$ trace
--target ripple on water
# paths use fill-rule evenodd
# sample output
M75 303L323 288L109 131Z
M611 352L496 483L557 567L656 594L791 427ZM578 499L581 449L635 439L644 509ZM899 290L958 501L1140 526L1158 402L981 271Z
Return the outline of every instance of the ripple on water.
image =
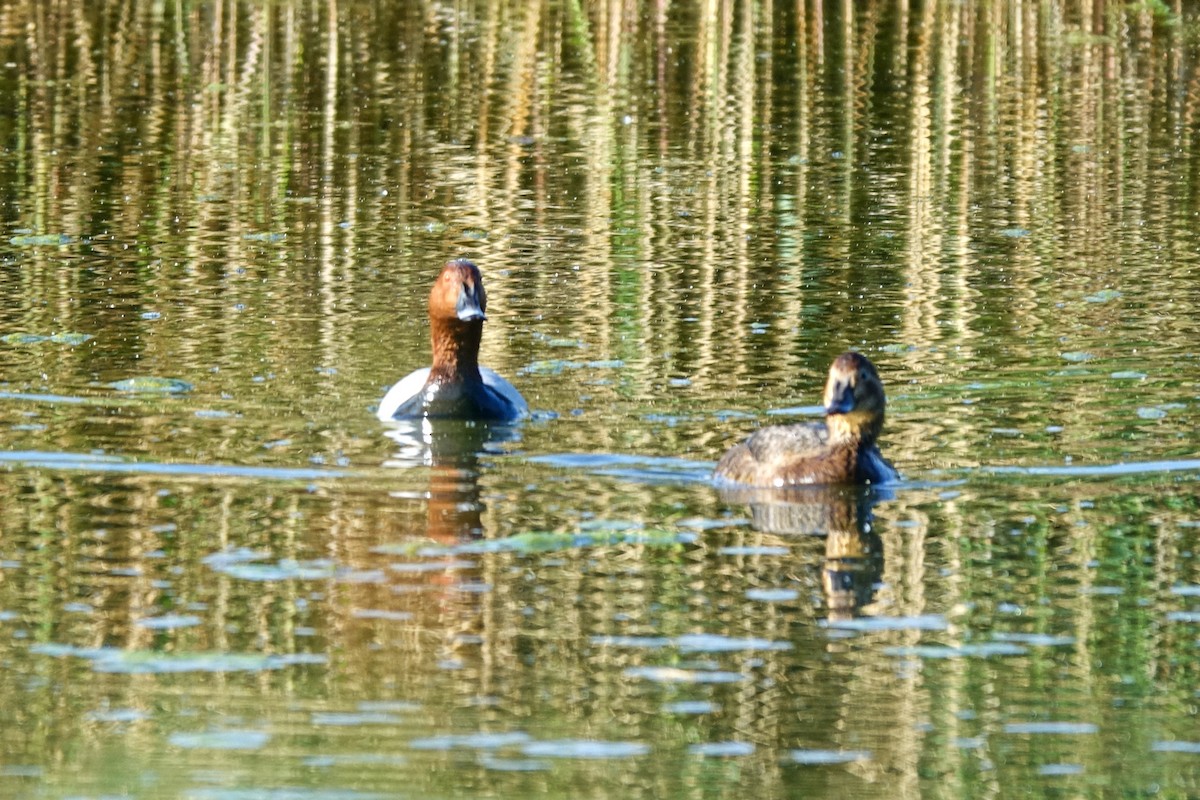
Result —
M996 642L1014 642L1035 647L1040 646L1047 647L1072 645L1076 643L1075 637L1066 635L1058 635L1034 633L1008 632L997 632L992 635Z
M1124 462L1112 464L1059 466L1039 466L1035 467L1005 466L981 467L979 471L994 474L1009 474L1033 476L1080 477L1111 477L1183 471L1200 471L1200 459L1175 459L1138 462Z
M824 765L850 763L856 761L864 761L872 759L870 751L860 750L799 749L790 751L789 758L793 763L807 765Z
M797 406L767 409L766 414L773 416L807 416L812 417L819 416L823 416L825 412L824 406L818 405L813 405L809 406Z
M1044 764L1038 768L1038 774L1045 776L1067 776L1084 774L1084 767L1080 764L1066 763Z
M575 471L588 471L598 474L609 475L646 483L705 482L709 480L714 464L710 462L699 462L680 458L601 453L564 453L533 456L528 459L531 463L543 464Z
M113 648L83 648L55 643L42 643L30 647L31 653L53 657L76 657L91 661L94 671L106 673L141 674L162 674L188 672L248 672L278 670L293 665L322 665L327 663L327 656L313 653L300 653L271 655L254 653L198 652L182 652L168 653L144 650L130 651Z
M1094 734L1098 732L1098 726L1093 723L1061 721L1032 721L1034 722L1006 723L1003 728L1004 733L1027 734L1080 735Z
M98 722L115 723L131 723L148 719L150 715L143 711L131 708L113 708L87 713L87 719Z
M317 712L312 714L311 718L312 724L319 726L354 726L377 725L395 725L403 722L403 718L386 712L372 711L364 712Z
M612 369L620 369L624 367L624 361L617 359L579 361L564 359L545 359L532 362L518 371L518 374L541 375L557 375L568 370L593 369L597 370Z
M792 646L790 642L753 638L730 637L717 634L687 634L676 637L631 636L593 636L590 640L593 645L604 646L656 649L674 647L685 653L710 652L730 652L764 650L789 650Z
M734 683L748 680L749 676L734 672L714 670L701 670L672 667L641 666L628 668L622 673L627 677L647 679L651 682L669 684L701 684Z
M88 453L33 451L0 451L0 464L15 464L19 466L63 470L77 470L90 472L142 475L190 476L289 481L330 479L346 477L350 474L344 471L202 463L167 463L127 460L116 456ZM0 392L0 400L6 396Z
M580 739L564 739L529 742L521 749L525 755L535 757L591 759L615 759L647 755L651 751L649 745L637 742L588 740Z
M947 659L954 658L1022 655L1028 653L1026 648L1015 644L1004 642L982 642L953 646L923 645L891 647L883 649L884 655L925 659Z
M422 704L403 700L365 700L357 703L357 708L361 711L382 711L396 713L412 713L422 711Z
M509 772L529 772L546 770L550 766L545 762L534 759L504 758L498 757L485 751L479 758L479 764L489 770Z
M779 546L726 546L718 549L718 554L722 555L737 556L785 556L791 553L790 548Z
M730 527L743 527L750 524L750 520L743 517L715 518L692 517L678 520L674 523L679 527L700 530L709 530Z
M828 620L823 623L826 627L867 632L895 630L946 630L949 624L943 615L930 614L923 615L892 617L861 617L839 620Z
M309 756L303 759L301 763L308 767L319 768L326 768L338 766L380 765L387 766L402 766L408 763L408 758L399 754L361 752L361 753L321 754Z
M589 547L632 545L647 547L671 547L696 541L697 533L661 530L643 530L640 524L634 529L602 524L594 526L589 530L567 531L529 531L495 539L473 540L450 546L425 546L418 549L415 555L425 558L442 558L455 555L511 552L521 554L531 554ZM374 549L382 553L385 546Z
M140 627L155 630L166 630L198 626L202 623L202 619L195 615L162 615L155 617L149 617L136 620L134 624Z
M262 731L234 729L196 733L174 733L167 738L171 745L187 749L248 750L261 749L270 740L270 734Z
M708 742L692 744L688 748L687 752L692 755L707 757L740 757L752 755L757 750L753 743L737 741L725 741L721 742Z
M386 800L395 796L347 789L291 788L266 789L257 787L250 789L213 788L201 788L188 790L186 797L190 800Z
M422 562L400 562L389 564L388 569L394 572L406 574L417 574L421 573L453 571L471 569L476 566L476 562L462 559L439 559Z
M234 564L268 559L270 555L269 551L245 547L237 547L216 552L202 558L201 562L211 567L218 569Z
M408 744L411 748L421 750L451 750L455 749L492 750L526 744L533 740L529 734L519 731L507 732L479 732L467 734L448 734L414 739Z
M180 379L151 376L139 376L107 384L112 388L118 391L132 393L184 393L192 391L193 385Z
M783 602L795 600L799 597L799 591L788 588L756 588L746 590L745 595L747 599L763 602Z
M64 344L72 346L77 346L95 338L89 334L70 332L57 333L49 336L20 332L8 334L0 337L0 341L12 345L23 345L36 344L47 341L58 344Z
M1159 740L1153 743L1150 750L1157 752L1171 752L1193 754L1200 755L1200 741Z
M660 649L670 646L673 640L669 637L626 635L628 636L610 635L599 635L591 637L590 641L592 645L603 646L651 649Z
M1119 586L1095 585L1097 586L1081 586L1078 591L1081 595L1114 596L1124 595L1124 589Z
M663 706L663 710L668 713L682 715L697 715L714 713L719 710L719 706L711 701L696 700L698 701L680 701L669 703Z
M274 563L256 563L247 553L235 552L227 554L219 553L205 558L204 563L217 572L242 580L268 582L296 580L331 580L344 583L382 583L386 581L386 575L383 570L357 570L339 565L330 559L315 559L309 560L281 559ZM257 551L246 551L251 554Z
M412 612L402 611L394 611L378 609L360 609L352 609L351 616L357 619L372 619L386 621L410 621L413 617Z
M217 409L198 409L193 412L195 417L203 419L228 419L233 418L237 415L229 411Z
M687 634L675 638L676 646L684 653L707 652L731 652L765 650L789 650L793 647L790 642L756 638L745 638L731 637L715 634Z

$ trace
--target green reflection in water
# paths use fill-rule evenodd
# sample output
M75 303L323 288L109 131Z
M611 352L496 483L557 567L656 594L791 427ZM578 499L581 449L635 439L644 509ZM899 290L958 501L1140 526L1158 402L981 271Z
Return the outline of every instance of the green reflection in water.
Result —
M618 4L170 3L0 4L2 242L0 278L0 527L0 773L24 796L528 796L725 794L887 797L1196 794L1197 606L1197 257L1194 15L1151 4ZM890 394L884 449L908 479L888 497L820 490L783 497L721 495L702 478L716 457L755 425L809 413L831 356L850 346L871 353ZM482 359L515 381L539 414L519 430L385 435L369 411L386 386L429 359L423 304L438 264L457 255L479 261L491 298ZM158 375L188 391L121 391Z

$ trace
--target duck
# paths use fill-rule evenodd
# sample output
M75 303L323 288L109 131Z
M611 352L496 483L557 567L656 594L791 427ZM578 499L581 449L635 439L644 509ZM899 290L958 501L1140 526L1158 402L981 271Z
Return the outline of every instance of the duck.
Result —
M414 371L392 386L380 402L376 416L383 421L441 418L512 422L528 415L528 405L517 389L506 379L490 368L480 366L478 360L483 324L486 320L487 299L480 269L468 259L455 259L445 263L430 292L428 308L432 347L432 366Z
M882 455L876 441L883 427L886 401L882 382L874 365L861 353L851 351L840 354L830 367L823 398L825 417L822 422L764 427L727 451L717 465L713 476L721 483L758 487L781 487L809 484L885 484L899 479L898 473Z

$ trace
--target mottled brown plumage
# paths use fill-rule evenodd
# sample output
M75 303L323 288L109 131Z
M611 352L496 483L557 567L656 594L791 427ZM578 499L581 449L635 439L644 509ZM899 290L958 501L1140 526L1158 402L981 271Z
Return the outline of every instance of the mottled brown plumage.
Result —
M894 469L881 455L875 441L882 428L886 403L882 383L875 368L864 355L846 351L831 365L824 395L826 418L821 422L763 428L729 450L716 466L715 477L742 485L769 487L801 484L884 483L899 478Z

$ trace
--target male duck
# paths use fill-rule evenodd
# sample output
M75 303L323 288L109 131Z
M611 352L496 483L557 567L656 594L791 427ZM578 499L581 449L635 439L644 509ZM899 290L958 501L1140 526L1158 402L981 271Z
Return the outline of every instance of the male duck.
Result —
M855 352L845 352L831 365L824 393L825 419L821 422L762 428L726 452L716 467L715 477L724 481L750 486L777 487L800 484L877 484L897 480L899 476L889 462L883 458L875 442L884 422L885 398L882 383L874 366L865 356Z
M480 271L472 262L460 258L446 263L431 290L428 307L432 344L432 366L414 371L391 387L380 403L376 416L383 421L429 417L509 421L519 419L528 413L527 403L511 383L489 368L479 366L478 356L487 302Z

